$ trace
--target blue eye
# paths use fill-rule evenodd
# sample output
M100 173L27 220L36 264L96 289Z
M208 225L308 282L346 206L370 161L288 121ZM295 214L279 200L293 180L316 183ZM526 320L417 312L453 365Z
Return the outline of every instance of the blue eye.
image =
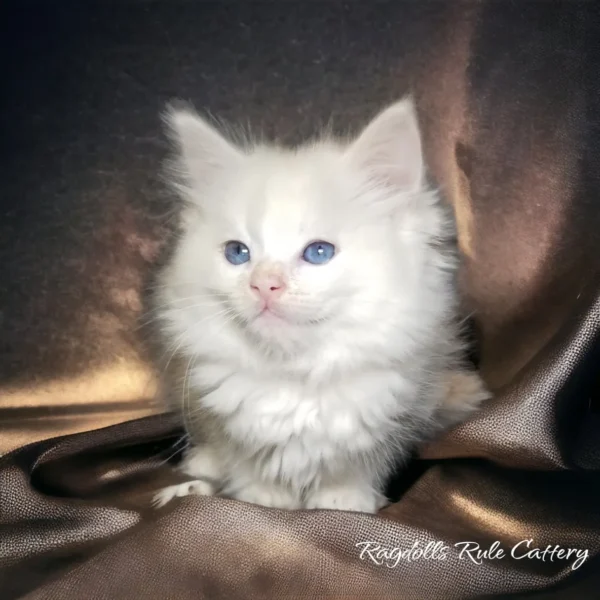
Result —
M239 265L248 262L250 259L250 250L246 245L238 241L230 241L225 244L224 254L226 259L233 265Z
M302 256L305 261L312 264L323 264L329 262L333 257L335 253L335 246L329 242L321 241L317 241L308 245L305 249Z

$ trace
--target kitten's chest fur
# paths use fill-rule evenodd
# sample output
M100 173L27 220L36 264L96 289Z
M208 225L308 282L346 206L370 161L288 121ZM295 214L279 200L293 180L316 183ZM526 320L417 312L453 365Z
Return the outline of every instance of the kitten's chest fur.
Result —
M347 465L352 455L367 461L401 432L403 414L413 410L411 400L418 393L412 380L402 375L397 368L357 364L356 360L337 365L335 370L320 368L326 352L311 365L311 361L255 360L246 366L234 357L229 360L207 361L195 366L189 380L195 392L195 401L219 423L219 428L232 443L230 451L235 447L237 454L232 460L239 460L240 451L252 457L261 456L261 472L274 479L287 479L308 487L323 473L323 465L335 470L336 464Z

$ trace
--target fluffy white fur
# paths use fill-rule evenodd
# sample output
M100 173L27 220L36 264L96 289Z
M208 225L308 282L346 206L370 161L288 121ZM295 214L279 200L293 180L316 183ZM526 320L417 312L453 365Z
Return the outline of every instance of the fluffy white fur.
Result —
M165 384L175 408L181 411L193 444L184 458L183 471L195 481L163 490L156 498L159 505L178 495L221 493L241 500L283 508L329 508L373 512L385 503L384 486L392 468L419 442L435 430L461 420L487 396L477 374L463 370L458 332L453 221L435 193L426 187L418 124L411 101L403 100L382 111L357 138L349 143L327 139L292 149L263 145L235 145L190 109L171 110L167 119L178 148L174 181L183 202L181 234L161 275L156 299L165 351L170 359ZM287 286L268 312L260 314L261 304L249 286L251 277L274 277ZM334 243L337 253L328 264L314 265L302 260L303 249L315 239ZM222 249L228 240L239 240L249 247L252 260L236 267L226 260Z

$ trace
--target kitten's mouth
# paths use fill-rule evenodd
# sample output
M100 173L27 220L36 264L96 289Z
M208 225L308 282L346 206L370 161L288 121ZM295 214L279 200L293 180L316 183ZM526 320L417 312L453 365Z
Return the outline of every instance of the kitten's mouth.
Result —
M329 321L329 317L308 318L304 319L297 319L291 316L287 316L275 311L270 307L264 307L259 310L253 320L257 323L266 324L284 324L291 327L296 327L317 326Z
M256 317L257 321L258 319L270 322L276 322L287 321L284 317L273 311L272 308L265 306L260 311Z

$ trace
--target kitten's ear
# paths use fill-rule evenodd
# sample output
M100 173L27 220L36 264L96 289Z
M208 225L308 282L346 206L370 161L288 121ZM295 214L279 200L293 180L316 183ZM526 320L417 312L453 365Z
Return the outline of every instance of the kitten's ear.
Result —
M423 185L424 169L421 140L416 112L412 100L407 97L384 110L371 121L347 150L347 157L356 168L367 170L372 177L379 179L399 190L409 192L418 190Z
M178 174L186 184L196 188L208 185L222 172L232 167L241 159L242 153L231 143L213 126L188 107L171 105L165 113L164 118L170 136L177 145L178 153L174 166Z

